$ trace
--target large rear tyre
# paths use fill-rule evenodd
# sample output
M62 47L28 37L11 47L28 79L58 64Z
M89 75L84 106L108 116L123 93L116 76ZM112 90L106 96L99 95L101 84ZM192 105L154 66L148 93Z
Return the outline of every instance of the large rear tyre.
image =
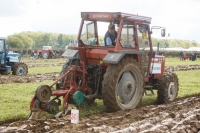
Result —
M60 73L59 76L63 76L68 70L68 66L70 65L70 60L67 60L65 64L64 64ZM61 81L61 85L63 85L64 81L64 78L62 79L61 79L60 83Z
M12 69L12 74L15 75L21 75L19 76L23 75L26 75L28 72L28 68L26 64L22 62L17 62L19 63L16 63Z
M44 52L42 55L42 56L44 59L48 59L49 57L49 53L48 52Z
M178 82L178 78L176 74L169 72L165 72L163 76L161 77L160 82L159 84L157 93L158 95L157 99L159 104L168 103L169 103L175 100L178 94L178 90L179 86Z
M68 66L72 65L79 66L80 66L80 60L78 59L68 59L65 64L64 64L60 73L59 76L63 76L68 70ZM61 81L61 85L63 85L64 81L64 78L62 79L61 79L60 83Z
M132 109L137 107L141 100L144 93L144 81L142 72L138 65L138 64L133 58L129 57L124 57L119 63L115 65L111 64L106 70L106 72L104 75L104 79L102 83L102 97L104 104L106 107L107 111L111 112L126 109Z

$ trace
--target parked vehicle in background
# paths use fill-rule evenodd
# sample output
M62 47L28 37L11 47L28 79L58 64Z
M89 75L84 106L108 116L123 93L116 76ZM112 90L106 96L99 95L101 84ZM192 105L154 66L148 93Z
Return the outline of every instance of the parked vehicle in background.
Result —
M21 55L21 54L11 52L7 53L6 42L6 38L4 38L0 37L0 73L6 75L10 74L12 70L12 74L15 75L24 75L28 73L28 68L26 64L22 62L20 62L22 56Z
M42 50L38 50L37 53L37 57L40 58L46 59L50 58L54 58L55 57L55 53L53 51L52 46L43 46Z

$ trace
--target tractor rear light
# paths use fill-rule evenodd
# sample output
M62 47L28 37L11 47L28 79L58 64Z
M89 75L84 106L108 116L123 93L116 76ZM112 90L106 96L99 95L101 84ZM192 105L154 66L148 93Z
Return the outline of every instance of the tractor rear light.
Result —
M118 53L120 51L118 50L108 50L108 52L114 53Z
M76 48L73 46L69 46L69 50L70 49L74 50Z
M101 59L99 63L100 64L101 64L102 66L103 62Z

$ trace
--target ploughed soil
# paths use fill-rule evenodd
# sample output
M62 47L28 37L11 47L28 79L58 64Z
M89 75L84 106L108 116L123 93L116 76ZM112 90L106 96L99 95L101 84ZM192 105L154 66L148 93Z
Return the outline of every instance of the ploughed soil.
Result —
M9 75L8 76L4 75L0 75L0 84L15 83L21 83L36 82L40 82L46 80L55 80L59 77L59 73L47 73L43 74L28 74L23 76Z
M20 83L37 82L41 82L45 80L54 80L54 82L57 78L58 80L59 74L60 73L55 72L53 73L37 74L28 74L23 76L7 75L0 75L0 84L15 83ZM200 65L186 65L182 66L166 66L165 70L168 71L182 71L193 70L200 69ZM62 65L62 63L58 64L35 64L31 66L32 67L37 67L37 65L40 66L47 67ZM28 66L30 67L29 65Z
M13 83L21 83L36 82L40 82L46 80L55 80L59 77L59 73L55 72L53 73L37 74L28 74L23 76L7 75L0 75L0 84ZM200 65L187 65L183 66L166 66L165 70L168 71L180 71L193 70L200 69ZM59 65L57 64L44 64L44 65L51 67L49 66L54 66ZM36 64L36 68L37 66L38 65L43 65L41 64ZM61 65L62 63L58 64ZM32 66L33 68L33 65Z
M182 65L170 66L166 66L165 69L167 71L181 71L194 70L200 69L200 65L196 64L197 65Z
M55 63L53 64L27 64L28 68L41 67L50 67L59 66L63 66L65 64L63 63Z
M138 132L145 133L161 133L165 132L178 133L193 133L200 132L200 95L196 96L183 98L169 104L157 105L152 105L140 107L136 109L130 110L125 110L112 113L103 112L99 114L81 117L79 122L76 126L70 123L70 116L66 116L59 119L53 119L23 120L0 126L0 132L20 132L18 133L36 132L40 133L47 132L51 133L58 132L88 132L86 133L93 132L101 132L124 133L140 133Z

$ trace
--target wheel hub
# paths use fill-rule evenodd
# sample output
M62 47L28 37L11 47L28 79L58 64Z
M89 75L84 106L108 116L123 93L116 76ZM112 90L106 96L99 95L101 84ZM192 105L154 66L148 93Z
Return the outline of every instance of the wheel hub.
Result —
M45 52L43 55L43 58L47 58L48 56L47 52L46 54Z
M170 82L168 90L168 96L170 101L173 101L175 93L175 86L174 82Z
M136 88L135 85L135 80L131 73L129 72L124 72L121 77L118 83L118 98L119 96L118 101L119 101L123 104L128 104L131 100L133 96L135 93Z
M124 91L127 95L131 93L132 89L132 85L130 81L127 81L127 85L125 85Z
M45 103L49 101L51 96L52 90L51 92L51 88L47 85L42 85L38 87L36 91L36 97L40 102L44 102Z
M24 71L23 67L19 67L18 72L19 74L23 74L24 72Z

